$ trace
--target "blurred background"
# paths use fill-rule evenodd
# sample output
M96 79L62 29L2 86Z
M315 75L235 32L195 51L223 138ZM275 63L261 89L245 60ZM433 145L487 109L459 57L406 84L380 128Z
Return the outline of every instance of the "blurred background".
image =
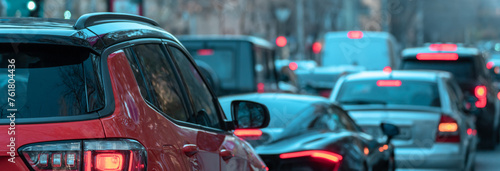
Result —
M93 12L122 12L142 15L158 21L163 28L175 35L226 34L250 35L260 37L273 42L280 36L285 36L286 46L279 49L280 53L279 58L290 59L319 59L319 51L313 51L314 42L322 42L322 36L329 31L361 30L368 31L382 31L389 32L396 37L402 48L418 46L422 45L426 42L462 42L466 44L473 44L485 50L490 49L495 50L496 41L499 37L499 32L494 31L500 26L500 22L492 22L500 19L500 1L492 0L335 0L0 0L0 17L36 17L76 19L83 14ZM500 43L496 49L500 50Z

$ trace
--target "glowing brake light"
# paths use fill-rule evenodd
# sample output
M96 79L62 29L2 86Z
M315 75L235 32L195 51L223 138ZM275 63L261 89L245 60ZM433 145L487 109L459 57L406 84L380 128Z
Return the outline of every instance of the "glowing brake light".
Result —
M96 162L96 169L101 170L115 170L117 171L122 170L122 166L124 162L124 159L122 154L118 153L106 153L102 154L97 154L95 158Z
M478 99L475 104L477 108L484 108L486 106L487 102L487 98L486 96L487 90L485 86L479 85L481 86L476 86L475 90L474 90L476 98Z
M392 72L392 68L389 66L387 66L383 68L383 72L387 73L391 73Z
M458 126L457 123L440 123L439 126L439 131L442 132L454 132L458 130Z
M458 54L454 53L418 53L416 56L417 59L420 60L438 60L451 61L458 60Z
M486 65L487 69L489 69L493 68L494 64L494 62L490 61L489 63L488 61Z
M460 135L458 129L458 124L455 119L450 116L443 114L442 113L440 120L436 137L436 142L460 142Z
M363 32L361 31L350 31L347 33L347 37L350 39L361 39L363 36Z
M214 54L214 51L211 49L199 49L197 52L198 56L210 56Z
M234 131L234 134L239 137L247 137L252 136L257 137L262 135L263 134L261 130L255 129L238 129Z
M289 63L289 69L293 71L294 71L298 69L298 64L296 62L293 62Z
M312 46L312 50L314 54L317 54L321 52L322 48L322 44L319 42L314 42Z
M342 160L342 156L338 154L326 151L314 150L310 151L306 151L287 153L281 154L280 157L281 159L285 159L303 157L308 157L324 159L328 161L330 161L336 163L340 162Z
M430 50L433 51L456 51L457 49L457 45L455 44L431 44L429 47Z
M265 91L265 84L263 83L258 83L257 86L257 92L260 93L264 93Z
M382 87L397 87L401 86L402 82L399 80L378 80L377 82L377 86Z
M31 170L36 171L58 170L81 171L143 171L147 170L146 166L147 156L146 149L137 140L123 139L104 139L100 140L75 140L56 142L51 142L31 144L25 145L19 148L19 152L25 163Z

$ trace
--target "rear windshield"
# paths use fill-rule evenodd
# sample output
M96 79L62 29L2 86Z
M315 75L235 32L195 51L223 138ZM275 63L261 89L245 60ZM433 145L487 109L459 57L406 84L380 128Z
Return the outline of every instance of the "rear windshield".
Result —
M188 47L188 50L194 59L202 61L206 63L210 66L221 80L226 80L231 79L234 77L235 71L234 67L235 65L235 52L231 49L193 49Z
M455 77L457 79L462 82L463 81L473 79L475 78L475 73L474 64L472 60L470 59L461 59L463 60L451 61L428 61L408 60L404 61L402 66L404 70L438 70L451 72Z
M355 81L345 82L342 86L338 96L336 100L342 104L349 105L369 105L373 104L390 105L409 105L422 106L441 107L440 100L437 84L430 82L411 81L401 80L400 86L381 86L377 85L377 80L367 80L365 81Z
M387 39L377 38L364 37L360 39L351 39L347 38L335 38L325 39L325 43L323 49L323 55L322 66L344 66L348 65L361 66L368 70L381 70L385 67L390 65L390 57L391 53L389 49L388 43Z
M6 109L17 109L16 118L33 118L48 117L71 116L87 114L102 108L104 104L102 88L95 68L98 68L97 57L91 54L87 49L76 47L53 45L27 44L0 44L0 93L1 119L8 115ZM14 104L8 103L8 91L9 73L8 66L11 59L15 60L14 82L15 88Z

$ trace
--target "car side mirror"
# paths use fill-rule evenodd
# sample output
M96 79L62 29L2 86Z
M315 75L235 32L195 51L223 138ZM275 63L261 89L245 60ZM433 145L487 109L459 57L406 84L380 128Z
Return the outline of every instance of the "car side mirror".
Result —
M245 129L260 128L264 128L268 126L270 121L270 116L268 108L264 105L256 102L239 100L231 101L231 112L233 116L233 120L236 129Z
M381 123L381 126L380 124L383 133L388 137L387 142L388 143L389 143L391 139L395 136L399 135L400 134L400 130L398 126L392 124L386 123Z

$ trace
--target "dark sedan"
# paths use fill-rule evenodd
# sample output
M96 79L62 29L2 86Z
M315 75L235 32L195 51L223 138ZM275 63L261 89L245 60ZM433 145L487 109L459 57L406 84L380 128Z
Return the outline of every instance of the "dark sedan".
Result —
M339 107L330 103L327 99L320 97L303 95L260 93L242 95L219 98L225 113L229 114L231 101L236 100L245 100L258 102L268 106L270 113L270 122L268 128L258 129L236 129L234 134L248 141L262 158L270 170L312 170L316 171L329 170L394 170L394 150L389 141L379 142L371 136L361 131L360 127ZM384 130L388 134L393 136L399 133L398 128L387 123Z

